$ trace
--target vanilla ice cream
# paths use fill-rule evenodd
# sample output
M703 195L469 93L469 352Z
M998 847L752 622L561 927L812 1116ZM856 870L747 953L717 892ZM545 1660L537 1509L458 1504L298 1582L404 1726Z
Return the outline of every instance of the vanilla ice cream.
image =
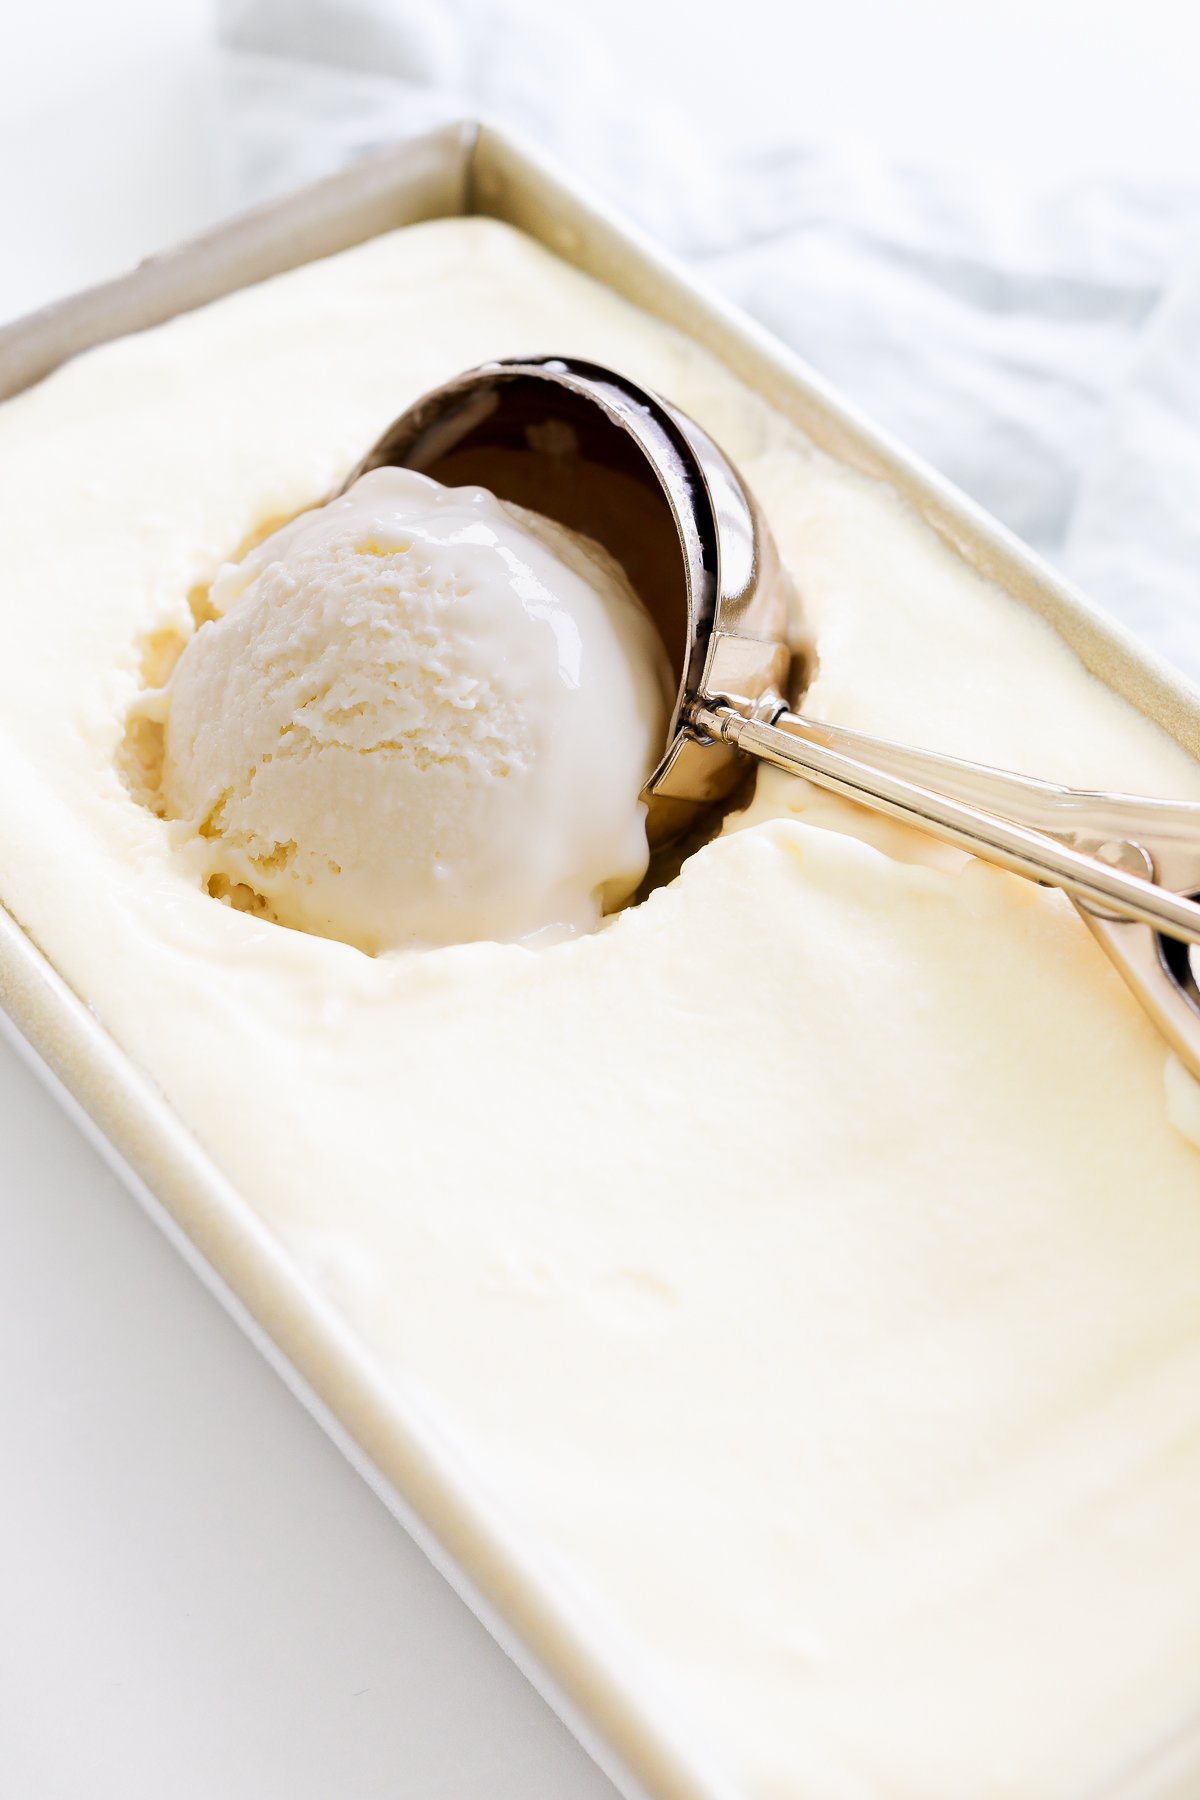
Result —
M637 887L649 862L641 787L662 752L670 706L670 674L659 635L616 563L601 547L476 488L448 489L413 471L384 466L361 477L349 492L296 519L218 575L208 599L215 616L188 643L168 685L161 795L164 813L189 827L208 889L276 921L375 951L400 946L557 935L588 929Z
M392 418L424 391L487 358L554 348L614 366L681 405L728 451L763 504L816 645L806 711L850 726L1071 783L1200 799L1200 768L1090 674L1047 625L973 569L892 490L824 454L708 354L498 223L475 217L398 231L77 359L0 413L0 895L197 1137L329 1309L388 1398L355 1411L441 1534L570 1671L604 1665L610 1718L649 1720L711 1771L706 1792L771 1800L1076 1800L1200 1706L1200 1110L1185 1076L1065 899L767 770L751 806L643 903L547 949L484 941L381 957L217 903L205 858L229 853L231 811L208 839L138 803L121 763L131 733L153 762L154 690L176 651L217 672L248 632L228 745L215 738L195 765L240 794L241 850L271 855L285 807L310 805L299 782L257 812L250 727L278 702L253 682L254 593L196 632L222 567L262 531L333 494ZM435 1467L472 1498L434 1515Z

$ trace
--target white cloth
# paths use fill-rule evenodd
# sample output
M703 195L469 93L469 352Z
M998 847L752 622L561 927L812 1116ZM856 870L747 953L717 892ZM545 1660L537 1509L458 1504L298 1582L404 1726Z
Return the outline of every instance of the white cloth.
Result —
M1192 676L1200 679L1200 186L1147 181L1044 181L952 168L894 167L862 143L808 145L772 120L726 155L685 109L644 90L592 8L506 0L231 0L223 12L232 121L243 199L257 199L333 168L376 144L479 109L516 123L633 216Z

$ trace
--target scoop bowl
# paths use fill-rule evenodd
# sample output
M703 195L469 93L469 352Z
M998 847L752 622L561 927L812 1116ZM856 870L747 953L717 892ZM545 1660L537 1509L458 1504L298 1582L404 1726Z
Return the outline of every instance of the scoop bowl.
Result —
M679 680L663 755L643 789L652 848L683 834L742 781L748 764L734 744L696 732L689 719L698 700L726 700L747 718L774 719L784 706L790 662L788 589L773 538L757 503L726 456L694 421L665 401L607 368L577 359L537 357L483 364L427 394L393 423L354 471L349 481L386 462L409 466L449 486L476 484L595 539L620 562L660 632Z

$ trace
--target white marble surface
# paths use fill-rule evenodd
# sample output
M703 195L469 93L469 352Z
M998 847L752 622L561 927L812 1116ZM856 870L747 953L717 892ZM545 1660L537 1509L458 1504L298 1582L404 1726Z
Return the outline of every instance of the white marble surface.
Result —
M2 1042L0 1046L0 1421L7 1455L0 1493L0 1788L31 1800L433 1800L598 1800L611 1790ZM546 136L636 204L640 156L679 154L688 249L722 278L729 224L687 158L696 145L722 149L749 218L763 171L818 146L813 204L782 219L824 254L850 242L878 185L871 172L918 158L948 175L931 200L940 229L985 196L1003 220L1024 179L1073 184L1069 225L1103 261L1082 195L1093 175L1136 177L1187 211L1200 181L1200 122L1193 86L1200 29L1190 8L1143 0L1136 21L1110 0L980 0L969 9L941 0L846 0L835 8L740 0L735 40L728 9L682 0L588 0L570 16L605 49L609 102L566 105L554 58L574 40L549 2L407 6L400 34L356 35L333 0L294 7L230 0L225 25L272 65L219 58L205 1L30 4L7 22L0 97L0 319L106 274L222 215L239 197L352 152L365 132L394 130L480 99ZM1160 283L1166 239L1137 196L1124 217ZM975 446L988 408L973 416L969 380L954 445ZM518 54L517 27L537 20L544 68ZM1096 511L1124 475L1118 459L1094 474ZM342 63L332 86L327 68L280 64L285 48ZM874 380L853 334L843 344L851 380ZM910 330L934 340L942 315L914 305ZM481 57L480 46L510 14L506 56ZM774 283L780 326L796 316ZM1019 186L997 189L997 157ZM259 114L237 110L257 82ZM1161 330L1150 373L1163 384ZM1111 339L1114 383L1127 351ZM884 383L882 404L911 404Z

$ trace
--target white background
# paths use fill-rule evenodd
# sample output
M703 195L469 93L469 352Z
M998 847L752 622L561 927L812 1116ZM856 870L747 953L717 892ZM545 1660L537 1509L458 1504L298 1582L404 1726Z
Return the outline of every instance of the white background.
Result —
M0 1791L29 1800L507 1800L526 1795L582 1800L611 1791L61 1116L8 1046L0 1043L0 1407L5 1467L0 1489ZM1153 0L1130 6L1070 0L839 0L837 5L611 0L590 8L613 70L610 91L571 130L609 136L664 95L692 135L750 158L778 144L861 141L888 158L974 170L992 200L1009 171L1075 178L1093 173L1200 182L1199 28L1192 9ZM0 319L108 273L220 216L250 190L243 119L230 99L231 57L218 51L203 0L20 7L8 0L0 72ZM408 70L443 85L473 86L447 7L394 0ZM287 7L228 5L224 20L261 54L287 37ZM302 7L302 48L334 59L352 35L334 3ZM573 70L553 67L554 8L542 7L551 78L572 94ZM558 115L544 105L545 70L527 108L534 126Z
M1182 180L1200 177L1200 13L1182 0L903 0L735 0L531 0L464 0L463 6L418 0L227 0L222 16L247 41L333 54L353 44L353 66L372 68L371 34L354 27L378 12L401 22L407 72L478 89L481 81L449 44L454 13L520 20L549 46L593 33L610 61L614 81L602 111L589 95L584 110L593 131L616 137L634 115L665 103L705 139L739 152L776 144L866 140L891 157L996 171L1153 175ZM239 199L236 139L213 22L216 0L4 1L0 89L0 319L110 273L222 215ZM559 68L568 109L582 72ZM564 11L577 22L573 34L561 31ZM520 94L509 109L526 126Z

